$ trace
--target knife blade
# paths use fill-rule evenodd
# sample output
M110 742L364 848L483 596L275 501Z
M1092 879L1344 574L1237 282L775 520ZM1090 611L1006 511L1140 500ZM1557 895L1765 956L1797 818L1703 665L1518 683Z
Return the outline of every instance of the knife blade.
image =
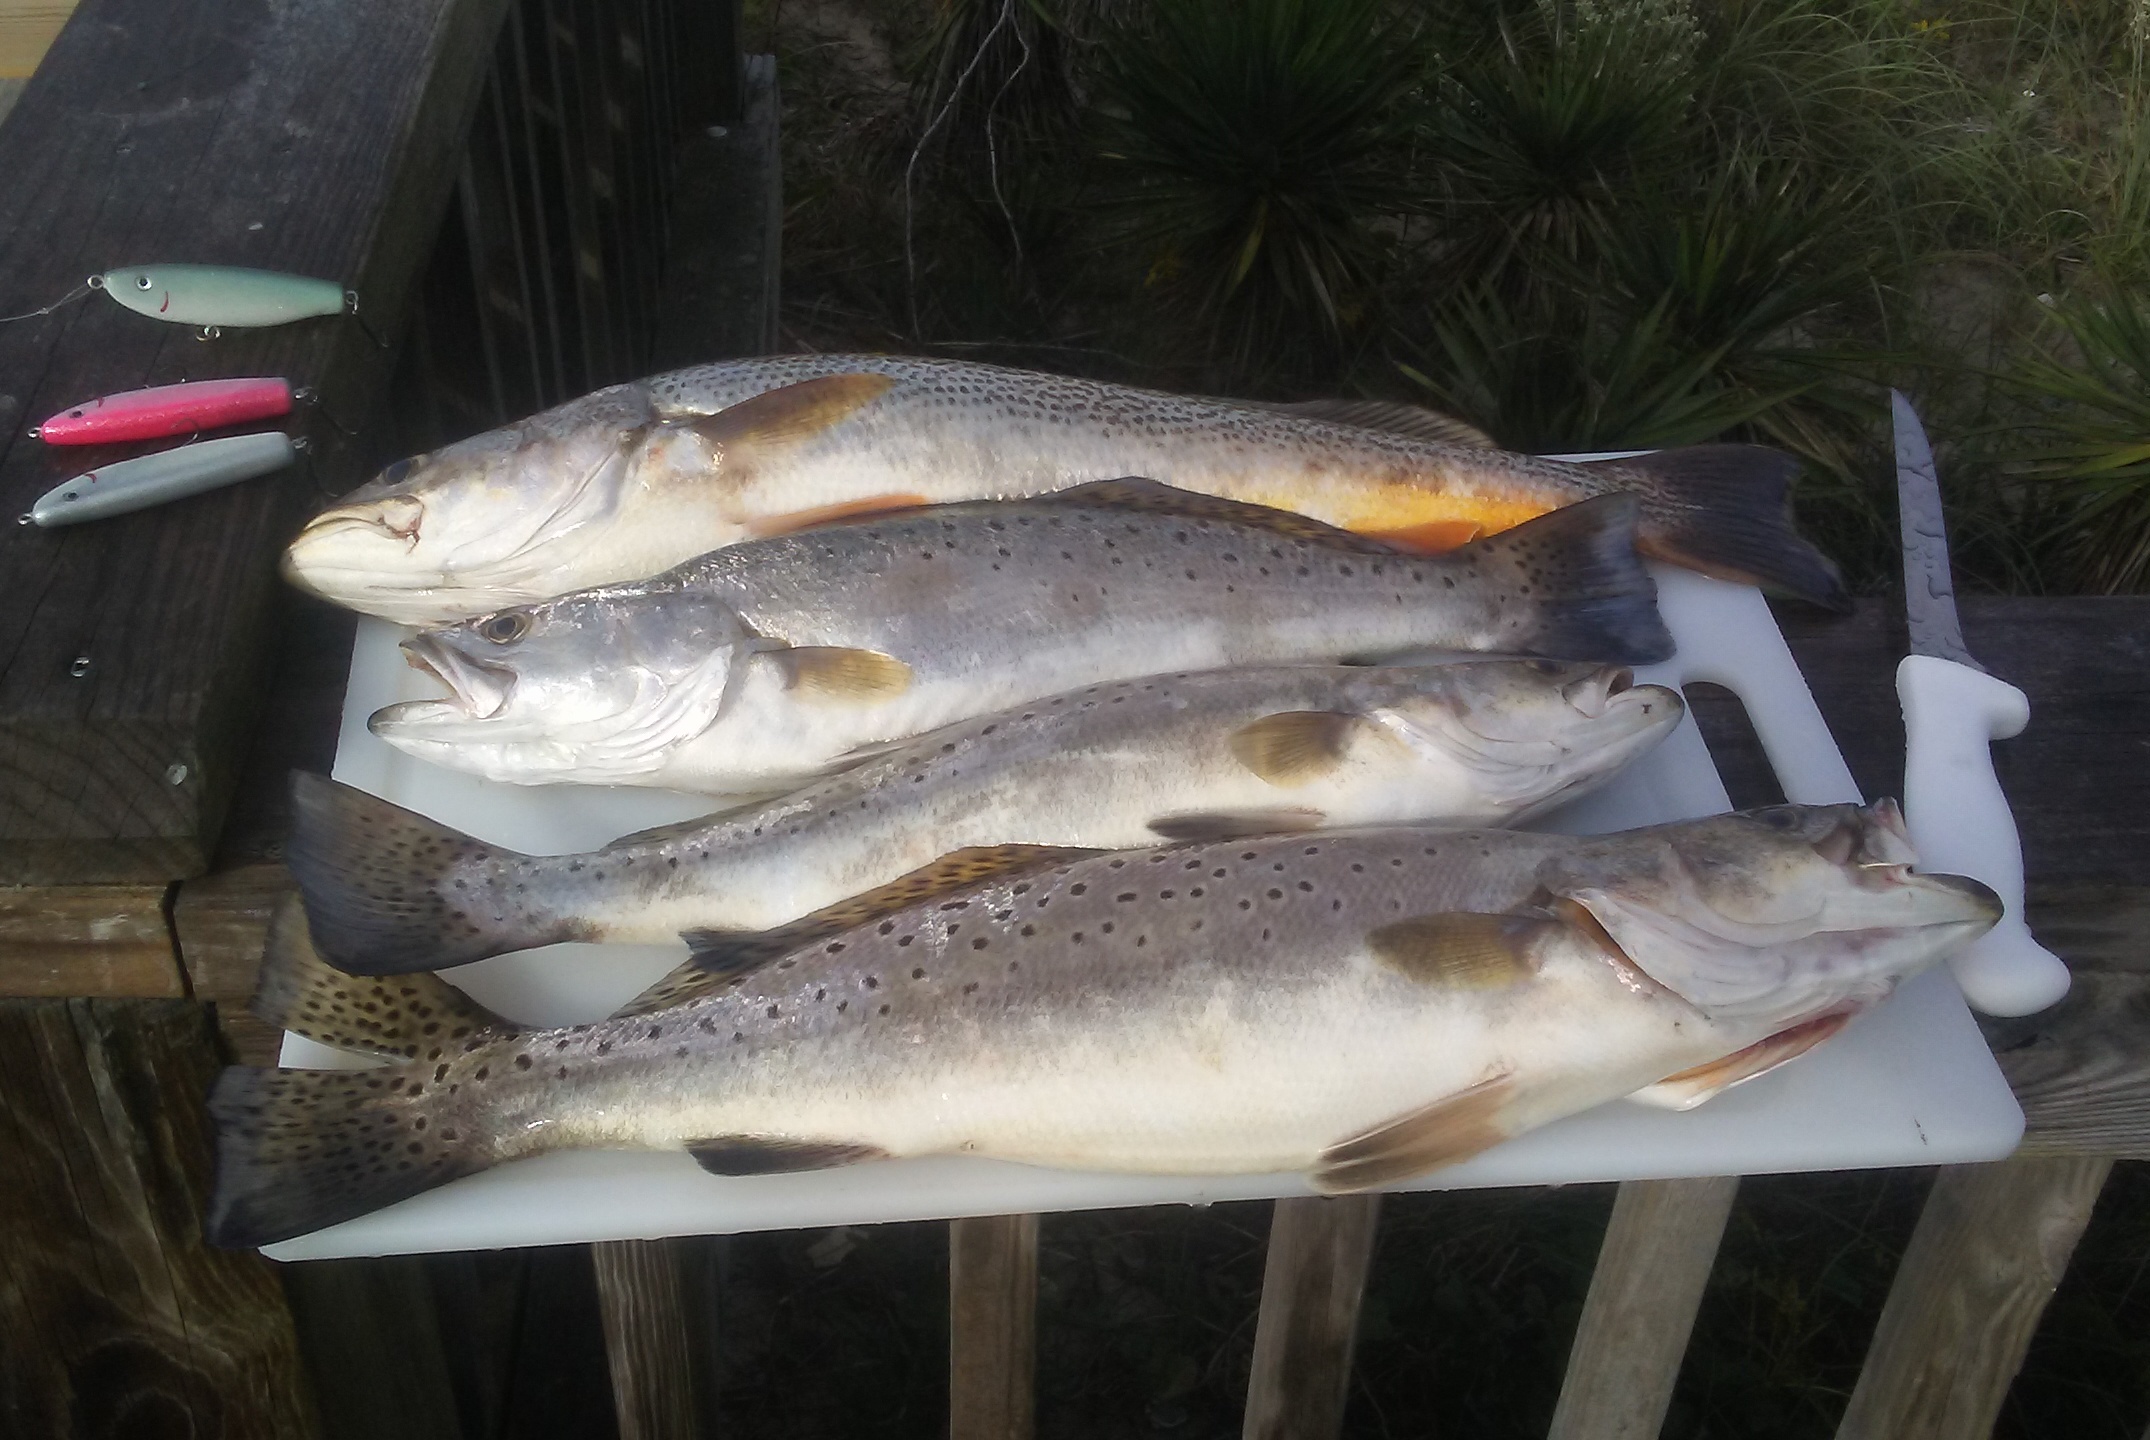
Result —
M1943 507L1931 448L1912 405L1901 393L1891 391L1910 651L1897 670L1897 687L1906 729L1904 816L1923 869L1970 876L1994 888L2007 908L2001 923L1948 962L1970 1005L1993 1015L2023 1015L2048 1007L2066 994L2070 979L2066 965L2032 938L2023 919L2024 880L2020 838L1992 762L1990 742L2018 735L2029 721L2029 703L2022 691L1986 673L1964 645L1954 600Z

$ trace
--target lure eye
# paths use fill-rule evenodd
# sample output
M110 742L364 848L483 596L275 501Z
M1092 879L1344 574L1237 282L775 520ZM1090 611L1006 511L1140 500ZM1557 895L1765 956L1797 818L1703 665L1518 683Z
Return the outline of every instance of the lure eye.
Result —
M153 278L145 274L135 276L135 284L138 289L148 291L154 288Z
M505 612L489 618L479 628L484 638L496 644L509 644L521 639L529 632L531 622L526 614L519 612Z

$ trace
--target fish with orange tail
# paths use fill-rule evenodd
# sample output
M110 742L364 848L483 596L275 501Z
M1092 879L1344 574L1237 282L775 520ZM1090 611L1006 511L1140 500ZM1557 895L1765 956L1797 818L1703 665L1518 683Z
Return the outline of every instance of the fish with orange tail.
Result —
M1795 460L1761 446L1704 444L1614 462L1570 463L1505 452L1469 426L1415 407L1359 401L1276 406L1163 392L956 360L874 355L800 355L720 362L619 385L395 465L308 524L285 553L284 574L302 588L349 607L415 625L455 620L603 584L645 579L720 547L857 515L959 501L1032 497L1093 481L1136 475L1221 498L1288 510L1402 546L1441 551L1606 492L1632 492L1641 500L1640 547L1652 558L1831 605L1845 593L1833 564L1793 529L1788 498Z

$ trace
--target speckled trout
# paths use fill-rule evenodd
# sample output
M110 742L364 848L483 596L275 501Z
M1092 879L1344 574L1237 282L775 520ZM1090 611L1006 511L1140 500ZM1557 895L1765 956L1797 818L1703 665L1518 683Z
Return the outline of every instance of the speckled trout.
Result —
M436 969L561 940L667 943L687 929L769 930L893 881L949 852L1014 843L1112 849L1185 839L1419 820L1481 826L1519 823L1600 784L1664 737L1685 713L1677 691L1634 683L1624 667L1491 660L1429 667L1278 667L1157 675L1064 693L933 732L789 796L575 855L532 856L493 847L349 786L305 774L294 777L294 831L285 856L305 895L318 949L343 970L374 974Z
M399 703L373 716L374 733L414 755L501 781L639 784L718 794L773 794L796 788L860 751L1045 695L1153 673L1266 664L1366 660L1430 648L1627 664L1663 660L1674 648L1656 608L1654 584L1633 550L1633 497L1605 495L1440 556L1411 555L1295 515L1192 494L1144 481L1100 482L1032 501L942 506L823 527L720 549L654 580L594 589L425 633L404 644L410 658L451 687L453 699Z
M648 578L709 550L858 513L956 501L1034 496L1086 482L1139 474L1191 491L1288 510L1411 547L1441 550L1593 496L1626 490L1641 499L1640 541L1647 554L1714 575L1756 582L1829 604L1843 596L1834 567L1792 529L1787 493L1795 462L1756 446L1699 446L1618 462L1571 464L1500 451L1468 428L1414 407L1352 402L1275 407L1167 393L960 361L889 356L831 355L762 358L706 365L614 387L397 465L309 523L288 549L283 571L296 585L353 608L410 623L441 623L597 585Z
M393 1055L403 1063L358 1073L230 1069L214 1091L220 1157L208 1233L225 1245L257 1245L313 1230L506 1161L561 1148L683 1149L726 1176L804 1170L892 1157L967 1154L1050 1167L1168 1174L1301 1172L1327 1192L1379 1188L1461 1160L1528 1129L1624 1095L1685 1107L1813 1046L1910 975L1991 927L2000 902L1977 881L1914 873L1899 819L1885 806L1786 807L1584 839L1504 831L1368 829L1051 858L926 897L723 978L669 1006L570 1029L515 1031L487 1019L438 979L294 975L286 947L263 973L268 1017L322 1040Z

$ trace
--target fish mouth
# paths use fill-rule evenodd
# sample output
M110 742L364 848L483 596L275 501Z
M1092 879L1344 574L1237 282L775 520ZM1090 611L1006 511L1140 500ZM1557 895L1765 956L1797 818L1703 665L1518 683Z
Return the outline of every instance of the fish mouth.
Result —
M1948 874L1904 872L1895 881L1911 890L1917 898L1904 924L1918 928L1957 925L1976 925L1981 933L1998 923L2005 911L2004 902L1993 889L1973 878Z
M516 673L511 669L470 659L429 632L405 640L401 646L411 667L432 675L452 692L453 702L467 719L484 720L497 717L507 705L517 681Z

